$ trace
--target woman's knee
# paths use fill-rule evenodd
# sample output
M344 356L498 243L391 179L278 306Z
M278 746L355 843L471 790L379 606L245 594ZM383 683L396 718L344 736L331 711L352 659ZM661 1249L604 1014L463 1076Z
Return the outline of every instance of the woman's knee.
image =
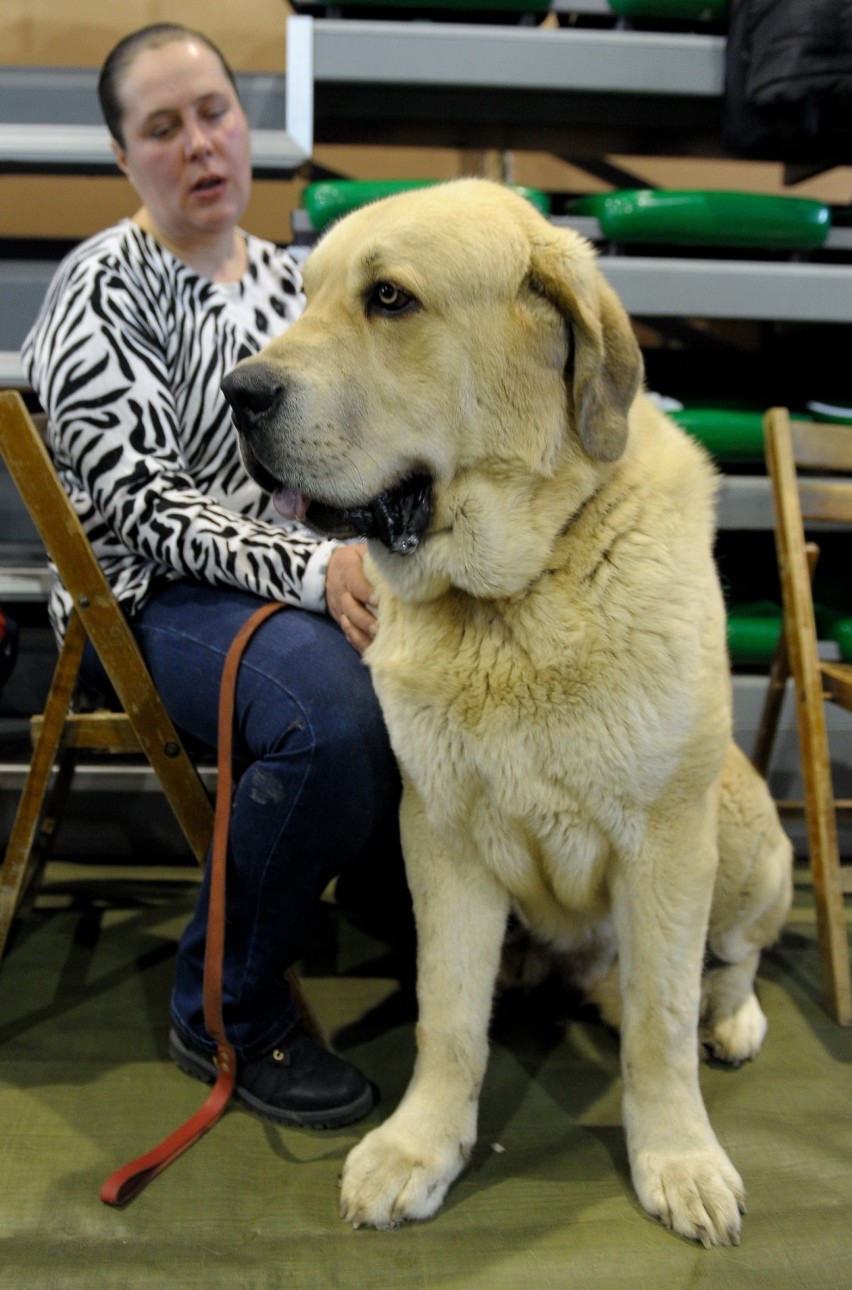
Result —
M367 667L333 623L321 618L300 625L301 640L297 648L286 623L273 619L266 625L279 631L270 631L264 640L250 646L245 659L246 675L237 692L250 716L245 728L256 728L266 749L310 744L313 758L325 772L332 768L338 774L357 774L360 768L367 773L384 772L391 757L385 725Z

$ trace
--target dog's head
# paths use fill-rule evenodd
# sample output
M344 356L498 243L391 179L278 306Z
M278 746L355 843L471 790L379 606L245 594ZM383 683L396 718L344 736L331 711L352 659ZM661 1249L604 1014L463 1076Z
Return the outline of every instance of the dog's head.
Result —
M543 567L558 531L626 445L628 414L641 380L641 357L626 314L596 267L593 249L572 231L556 228L519 195L486 181L464 180L398 195L362 209L341 221L320 242L305 264L306 313L285 333L230 374L222 387L232 407L246 466L284 514L301 518L329 536L367 536L382 567L403 595L433 596L452 584L480 597L513 594Z

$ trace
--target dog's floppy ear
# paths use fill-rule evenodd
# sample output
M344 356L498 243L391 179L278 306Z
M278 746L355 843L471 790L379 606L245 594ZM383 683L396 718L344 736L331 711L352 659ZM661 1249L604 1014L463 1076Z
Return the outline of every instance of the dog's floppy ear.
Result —
M546 296L562 313L574 338L567 375L572 389L576 425L582 445L591 458L608 461L616 460L624 450L628 433L627 416L643 375L642 356L626 313L617 296L597 268L591 246L570 231L555 231L552 238L537 241L532 247L531 278L532 286Z

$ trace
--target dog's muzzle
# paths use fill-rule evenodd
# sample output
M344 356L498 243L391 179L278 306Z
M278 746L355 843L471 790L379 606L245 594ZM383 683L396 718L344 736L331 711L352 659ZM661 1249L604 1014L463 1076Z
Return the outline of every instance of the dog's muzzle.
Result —
M272 496L273 504L283 517L303 521L325 536L340 539L363 538L379 540L391 553L403 556L412 554L418 547L428 528L432 515L432 480L428 474L416 470L362 504L343 507L304 495L287 481L276 477L264 460L259 441L281 432L276 426L283 414L288 391L262 363L234 369L222 381L222 391L231 407L234 423L240 435L242 455L247 469L257 484Z

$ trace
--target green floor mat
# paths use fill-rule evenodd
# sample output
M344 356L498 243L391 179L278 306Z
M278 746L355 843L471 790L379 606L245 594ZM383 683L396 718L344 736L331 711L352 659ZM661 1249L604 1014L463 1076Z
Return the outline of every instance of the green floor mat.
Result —
M674 1237L642 1213L632 1191L621 1124L618 1043L611 1033L552 990L504 1001L495 1011L491 1060L483 1092L479 1143L437 1219L393 1232L354 1231L337 1217L337 1176L346 1153L365 1128L313 1133L273 1127L237 1108L124 1210L107 1209L97 1198L105 1174L173 1129L200 1104L204 1089L178 1072L166 1056L166 1030L175 943L194 900L195 875L178 870L146 882L132 869L103 886L103 874L65 863L49 871L48 897L16 938L0 972L0 1111L4 1128L0 1167L1 1286L11 1290L196 1289L299 1290L463 1287L467 1290L591 1290L723 1287L727 1290L846 1290L852 1265L852 1117L849 1113L852 1033L833 1026L820 1006L812 905L805 887L781 943L764 957L759 988L771 1029L762 1055L738 1072L704 1066L700 1077L711 1120L750 1188L742 1246L706 1251ZM328 906L320 914L302 970L305 984L341 1050L379 1082L384 1100L367 1124L388 1113L406 1086L413 1055L413 1003L406 961Z

